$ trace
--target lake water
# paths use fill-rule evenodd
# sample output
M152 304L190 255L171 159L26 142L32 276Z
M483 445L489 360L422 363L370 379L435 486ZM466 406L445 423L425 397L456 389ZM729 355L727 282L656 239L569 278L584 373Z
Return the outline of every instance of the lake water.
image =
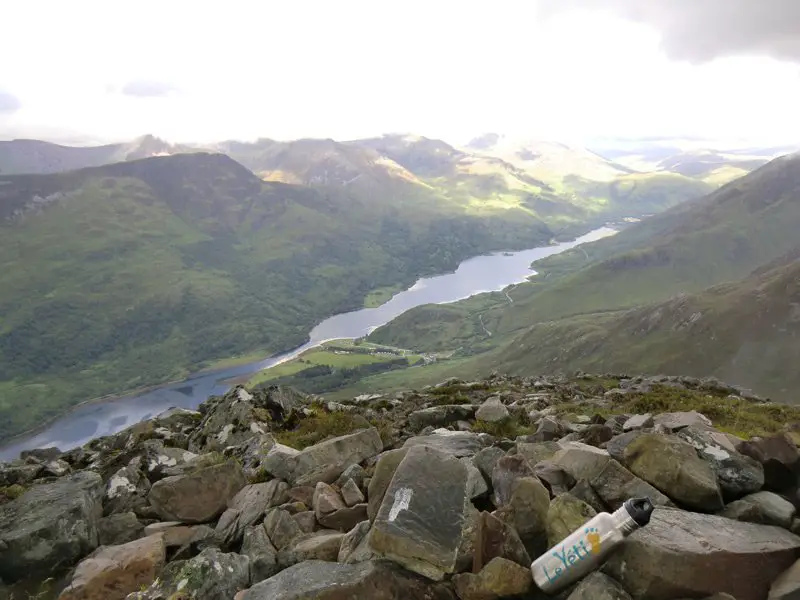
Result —
M425 304L453 302L480 293L500 290L512 284L519 283L536 272L529 268L533 261L562 252L579 244L596 240L616 233L615 229L603 226L573 241L506 254L500 253L468 259L461 263L455 272L418 280L411 288L397 294L380 307L358 310L333 316L323 321L311 331L309 342L290 352L245 365L195 375L181 382L166 385L146 392L77 407L36 434L16 440L0 449L0 460L11 460L27 449L56 446L64 451L80 446L97 437L114 434L138 422L152 417L171 407L195 409L210 396L225 393L231 386L228 380L250 374L290 359L328 340L361 337L412 308Z

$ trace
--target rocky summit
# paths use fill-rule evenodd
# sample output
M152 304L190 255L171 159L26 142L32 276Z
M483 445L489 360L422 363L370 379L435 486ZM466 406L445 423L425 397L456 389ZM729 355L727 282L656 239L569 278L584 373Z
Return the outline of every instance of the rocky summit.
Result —
M249 391L240 385L193 410L173 409L121 432L66 452L53 448L31 451L0 467L0 598L58 598L62 600L478 600L558 598L562 600L790 600L800 595L800 425L786 420L784 407L712 379L578 374L571 377L510 377L495 374L481 381L450 380L422 389L334 402L276 386ZM598 513L617 510L628 497L648 495L656 507L649 524L632 533L598 569L550 597L536 587L530 574L530 562Z

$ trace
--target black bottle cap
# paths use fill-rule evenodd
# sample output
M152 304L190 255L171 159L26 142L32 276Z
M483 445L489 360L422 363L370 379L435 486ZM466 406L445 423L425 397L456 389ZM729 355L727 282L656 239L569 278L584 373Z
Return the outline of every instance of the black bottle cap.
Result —
M640 498L632 498L625 501L624 506L631 518L641 527L647 525L655 508L649 497L642 497Z

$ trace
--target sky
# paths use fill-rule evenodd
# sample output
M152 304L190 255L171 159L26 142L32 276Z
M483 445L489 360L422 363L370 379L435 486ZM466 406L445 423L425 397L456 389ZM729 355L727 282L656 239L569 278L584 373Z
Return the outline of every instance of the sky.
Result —
M800 0L293 0L289 1L121 0L27 0L4 3L0 32L0 139L27 137L72 144L119 141L150 133L171 141L204 143L230 139L325 137L344 140L396 132L409 132L459 143L487 131L580 144L598 138L694 137L757 144L800 143Z

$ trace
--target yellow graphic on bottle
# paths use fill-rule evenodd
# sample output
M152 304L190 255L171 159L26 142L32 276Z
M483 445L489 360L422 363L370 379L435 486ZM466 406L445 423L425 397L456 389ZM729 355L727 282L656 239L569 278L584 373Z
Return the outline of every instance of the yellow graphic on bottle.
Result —
M586 538L590 545L592 554L600 554L600 535L598 534L596 529L592 528L591 530L586 530Z

